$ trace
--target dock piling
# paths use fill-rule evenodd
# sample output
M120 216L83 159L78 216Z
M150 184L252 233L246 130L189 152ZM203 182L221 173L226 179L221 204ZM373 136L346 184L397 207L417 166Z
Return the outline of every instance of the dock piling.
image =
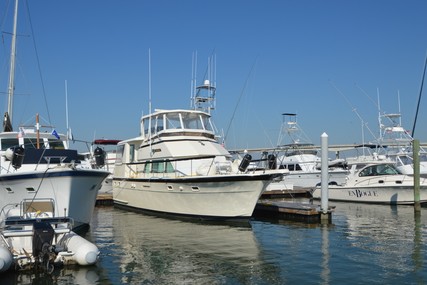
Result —
M413 161L414 177L413 175L414 181L414 209L417 213L421 211L420 196L420 168L419 151L420 147L419 140L415 139L414 138L413 145Z
M328 178L329 174L328 173L328 136L325 132L321 136L321 211L323 215L328 214Z

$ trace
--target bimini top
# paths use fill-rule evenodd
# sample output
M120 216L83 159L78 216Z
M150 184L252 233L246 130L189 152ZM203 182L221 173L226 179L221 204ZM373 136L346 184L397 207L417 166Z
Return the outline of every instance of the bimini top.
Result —
M163 136L168 136L191 135L202 136L214 139L215 135L214 131L214 127L211 121L209 114L201 111L193 110L162 110L156 109L154 113L142 117L141 122L141 135L145 141L146 140Z

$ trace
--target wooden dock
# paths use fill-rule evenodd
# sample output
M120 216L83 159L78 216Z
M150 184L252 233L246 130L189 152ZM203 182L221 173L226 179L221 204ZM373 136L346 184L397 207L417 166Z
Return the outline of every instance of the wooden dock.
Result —
M283 198L297 198L295 197L302 198L310 198L311 196L311 189L303 188L295 188L297 189L292 189L274 190L264 191L261 197L262 199Z
M94 205L99 206L112 206L113 204L113 197L112 193L99 193L97 197L96 204Z
M326 214L320 211L320 206L306 203L280 201L264 200L260 200L257 204L254 211L253 215L254 217L267 218L281 219L298 221L310 223L318 223L325 222L330 223L332 219L332 213L334 209L333 206L329 208Z

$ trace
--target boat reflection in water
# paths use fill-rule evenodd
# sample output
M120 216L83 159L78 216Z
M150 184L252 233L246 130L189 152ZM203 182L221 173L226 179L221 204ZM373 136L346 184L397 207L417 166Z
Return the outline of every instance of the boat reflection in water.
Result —
M114 208L106 210L97 207L93 220L94 226L91 231L92 239L99 247L101 254L98 266L103 280L108 280L109 284L287 284L340 284L344 280L357 280L375 284L380 280L386 284L397 282L413 283L417 280L427 280L427 275L423 270L427 257L424 242L427 238L426 223L414 216L413 207L343 203L332 203L336 207L331 225L316 225L285 221L252 220L248 226L232 226L224 224L200 224L143 215ZM423 214L427 214L426 209L422 208Z
M339 219L343 219L344 225L342 233L346 238L352 251L364 252L369 253L371 260L367 261L361 262L360 258L361 254L350 254L346 255L347 262L353 263L357 267L365 268L370 271L375 270L391 277L391 276L400 277L410 274L422 274L421 270L426 258L426 251L424 247L424 242L427 236L427 229L425 223L422 223L421 216L426 214L425 208L418 214L414 213L414 207L402 205L374 205L358 203L334 202L336 206L336 215Z
M260 258L258 245L248 221L238 226L223 224L215 224L190 222L178 220L166 219L116 209L107 212L103 211L101 216L94 215L95 229L92 233L94 239L100 247L101 255L100 262L112 284L133 284L138 281L138 284L184 284L188 282L192 284L224 284L235 280L239 284L247 284L261 277L259 271ZM115 256L113 260L107 260L109 256Z
M427 273L425 269L427 262L427 221L419 217L427 216L427 208L421 208L421 215L414 215L414 207L401 205L397 206L334 202L330 206L336 206L332 219L332 224L309 224L284 220L266 220L254 219L245 225L233 226L225 224L193 223L144 215L111 207L99 207L95 208L90 230L85 237L97 245L100 251L100 258L96 266L55 271L50 275L41 276L18 274L0 280L0 284L12 285L33 284L77 284L84 285L139 284L245 284L269 285L294 284L427 284Z
M50 274L46 274L45 272L33 272L29 271L16 273L17 272L9 272L1 275L0 284L5 285L21 285L50 284L74 284L85 285L106 284L110 283L100 283L99 269L95 266L89 266L85 267L79 266L74 267L66 267L54 271Z

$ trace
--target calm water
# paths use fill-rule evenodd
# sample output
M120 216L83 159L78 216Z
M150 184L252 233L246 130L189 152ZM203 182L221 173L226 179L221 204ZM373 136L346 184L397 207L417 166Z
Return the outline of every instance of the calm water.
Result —
M201 224L153 217L109 207L96 207L91 230L86 237L96 243L102 252L98 265L87 268L61 269L50 275L13 274L0 276L0 284L188 284L427 284L427 255L425 243L427 239L427 209L423 208L420 217L414 217L413 207L401 206L397 207L340 203L330 203L336 206L331 225L314 225L280 220L272 221L253 220L249 223L238 226Z

